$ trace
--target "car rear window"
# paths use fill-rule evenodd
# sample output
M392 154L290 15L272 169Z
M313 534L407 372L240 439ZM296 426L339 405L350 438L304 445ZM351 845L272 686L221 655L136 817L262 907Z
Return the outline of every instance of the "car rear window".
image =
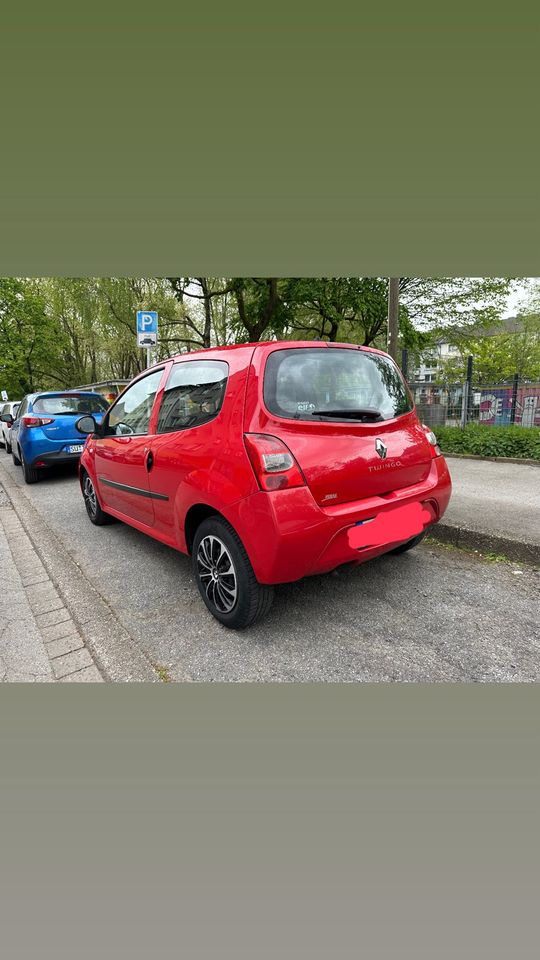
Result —
M404 414L412 409L412 400L399 371L392 361L383 355L346 348L319 348L278 349L268 357L264 379L264 402L269 411L284 418L302 420L379 422Z
M106 401L99 396L88 396L73 394L67 394L63 395L37 398L32 405L32 411L38 413L56 415L85 414L104 413L108 408Z

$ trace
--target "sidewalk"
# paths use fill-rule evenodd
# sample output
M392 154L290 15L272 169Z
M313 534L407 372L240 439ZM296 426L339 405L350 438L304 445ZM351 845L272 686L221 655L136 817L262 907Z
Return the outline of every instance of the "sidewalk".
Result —
M453 483L453 492L449 506L442 520L430 533L435 539L487 553L498 553L525 562L540 564L540 466L454 458L449 455L447 459Z
M3 490L0 485L0 567L2 574L0 592L0 681L39 682L57 681L101 682L102 678L78 630Z
M62 679L58 672L76 661L75 654L93 668L85 672L85 667L71 670L67 679L77 681L104 679L113 682L159 682L160 678L154 666L112 610L106 598L99 593L52 531L26 494L12 479L0 460L0 531L3 523L10 547L14 538L11 556L23 587L30 596L29 602L45 643L55 679ZM53 662L64 644L48 647L53 639L48 626L57 628L56 640L64 640L63 631L73 635L77 647L69 648L70 660ZM32 608L42 588L53 597L49 624L38 607ZM25 579L32 574L44 579L33 584ZM7 606L0 610L9 619L10 602L7 596ZM18 537L22 541L19 558ZM0 638L2 634L2 622L0 618ZM0 656L3 651L0 639Z

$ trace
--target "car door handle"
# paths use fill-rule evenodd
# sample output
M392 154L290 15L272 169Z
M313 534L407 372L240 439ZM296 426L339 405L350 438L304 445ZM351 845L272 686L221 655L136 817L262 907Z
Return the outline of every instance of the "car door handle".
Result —
M150 472L152 468L154 463L154 459L152 451L147 452L146 461L146 468L148 472Z

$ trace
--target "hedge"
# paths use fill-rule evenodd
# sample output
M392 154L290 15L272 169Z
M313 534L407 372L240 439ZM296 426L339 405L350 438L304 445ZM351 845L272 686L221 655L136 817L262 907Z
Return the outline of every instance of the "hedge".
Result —
M438 426L434 428L441 450L445 453L471 454L488 457L504 457L520 459L535 459L540 460L540 429L536 427L528 428L517 426L493 426L470 424L463 429L459 427L448 427Z

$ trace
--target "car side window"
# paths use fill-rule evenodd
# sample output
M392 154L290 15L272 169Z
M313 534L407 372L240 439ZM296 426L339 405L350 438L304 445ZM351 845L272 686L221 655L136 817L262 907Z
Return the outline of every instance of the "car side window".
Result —
M21 402L21 403L14 419L20 419L26 412L28 408L28 401L25 397Z
M163 373L163 368L146 376L131 386L127 388L109 412L103 434L120 436L129 435L144 435L148 433L153 404Z
M158 417L157 433L165 433L178 431L198 426L214 418L220 411L224 397L228 374L228 364L222 361L210 360L194 360L177 362L172 369L164 392Z

